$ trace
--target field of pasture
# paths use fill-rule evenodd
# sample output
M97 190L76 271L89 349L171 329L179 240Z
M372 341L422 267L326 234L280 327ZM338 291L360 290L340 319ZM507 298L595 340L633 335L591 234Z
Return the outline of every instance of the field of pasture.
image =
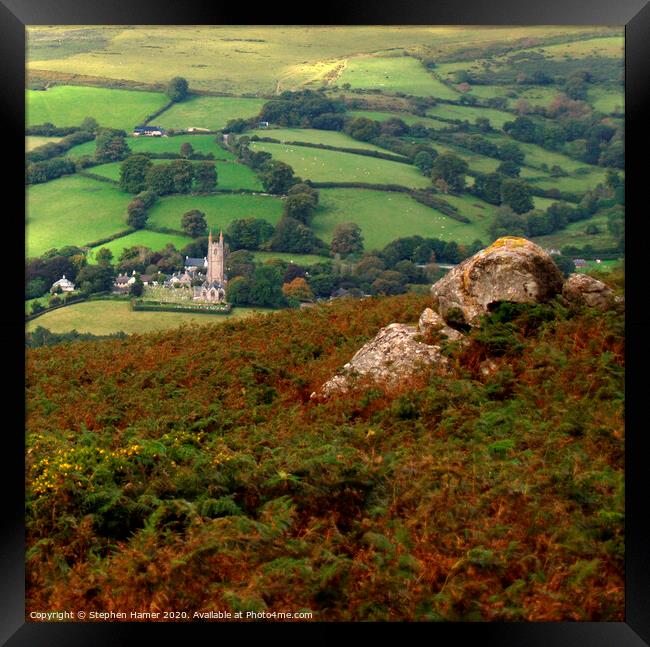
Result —
M421 175L415 167L408 164L348 153L289 145L258 142L251 142L251 149L270 152L273 157L290 165L298 176L318 182L324 181L396 184L411 188L423 188L430 185L430 180Z
M460 210L473 221L469 224L461 223L429 207L419 203L406 194L362 189L320 189L320 203L317 209L311 226L318 236L327 242L331 240L336 225L343 222L355 222L362 228L365 250L380 249L396 238L414 235L438 238L444 240L454 240L460 243L470 243L479 238L487 240L486 228L489 223L488 219L482 220Z
M181 145L186 142L191 144L195 151L203 154L212 153L217 160L234 160L235 156L215 143L215 135L181 135L170 137L163 137L129 136L126 140L128 146L133 153L151 153L155 154L168 153L179 153ZM96 148L95 141L89 141L74 147L69 150L65 155L74 159L87 155L93 156Z
M501 129L506 122L515 120L516 116L511 113L494 109L469 106L463 106L448 104L439 104L434 107L427 110L427 115L433 117L440 117L445 119L467 121L474 123L477 118L487 118L492 126L495 128Z
M449 128L449 123L428 117L422 117L402 112L390 112L366 110L349 110L346 114L353 117L362 117L377 121L385 121L389 119L398 118L408 125L412 125L418 123L423 125L428 128L438 129Z
M400 92L411 95L436 97L443 99L457 100L460 96L458 92L450 88L425 69L423 65L416 59L406 56L395 56L391 57L355 57L347 59L347 63L337 81L338 86L349 83L352 88L366 89L371 88L379 88L390 93Z
M189 210L197 209L205 213L207 224L216 231L220 228L226 229L233 220L250 217L261 218L275 225L282 215L282 199L269 196L242 194L214 194L202 196L170 196L159 199L148 212L148 223L153 226L164 227L180 231L180 223L182 215Z
M175 104L156 119L156 123L167 129L185 129L191 127L207 128L211 130L223 129L228 121L237 118L248 118L256 116L266 100L257 98L232 97L191 96L181 102Z
M87 117L93 117L101 126L123 129L128 131L165 105L170 100L162 93L108 88L73 86L54 86L44 91L26 90L26 117L27 125L41 124L48 122L60 127L77 126Z
M55 333L63 333L75 330L81 333L89 333L97 335L105 335L121 332L129 334L140 334L173 328L186 324L193 330L196 326L215 325L229 320L242 318L273 311L265 308L236 307L228 314L185 313L150 311L133 311L129 302L120 300L96 300L75 304L49 312L27 323L26 331L31 332L38 326L44 327Z
M117 233L126 229L126 207L132 196L121 192L110 184L74 175L64 177L42 184L31 186L27 192L27 212L26 253L28 257L39 256L48 249L61 247L67 245L84 245Z
M282 142L302 142L316 144L320 144L343 148L351 148L388 153L392 152L372 144L355 139L340 131L332 131L313 129L289 128L267 128L269 129L251 130L244 133L249 136L256 135L259 137L267 137L276 139Z

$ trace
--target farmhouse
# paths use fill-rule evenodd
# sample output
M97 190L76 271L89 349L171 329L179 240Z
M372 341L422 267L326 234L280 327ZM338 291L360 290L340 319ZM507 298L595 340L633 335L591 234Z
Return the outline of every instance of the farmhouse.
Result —
M140 125L134 127L132 135L135 136L142 136L140 135L149 136L162 136L166 133L163 128L159 126L150 126Z
M65 274L62 277L62 278L52 284L50 292L56 292L60 288L62 292L72 292L75 286L70 280L66 279Z

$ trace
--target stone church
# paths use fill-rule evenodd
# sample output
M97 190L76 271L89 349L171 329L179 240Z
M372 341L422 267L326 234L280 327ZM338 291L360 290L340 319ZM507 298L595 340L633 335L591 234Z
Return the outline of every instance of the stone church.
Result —
M206 280L202 285L194 287L194 300L214 302L225 302L225 288L227 281L224 271L225 265L225 254L223 234L221 230L218 242L213 242L212 231L210 231L208 242L207 267L207 273Z

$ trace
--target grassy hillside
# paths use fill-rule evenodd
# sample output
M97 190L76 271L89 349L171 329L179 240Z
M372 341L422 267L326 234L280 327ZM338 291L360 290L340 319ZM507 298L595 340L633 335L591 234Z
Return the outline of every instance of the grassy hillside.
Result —
M102 342L79 342L27 352L27 611L48 608L149 610L166 607L198 611L262 611L311 610L314 620L437 620L622 621L624 616L623 323L621 314L571 313L550 307L527 309L510 323L491 323L475 333L466 350L451 352L452 376L442 378L426 373L390 397L373 388L317 404L308 396L384 325L394 321L413 322L429 301L425 295L338 301L333 305ZM478 368L488 352L496 355L496 372L486 377Z
M116 26L95 28L30 26L28 30L28 69L88 75L110 79L125 79L151 83L162 83L176 75L187 77L192 88L233 93L271 93L306 85L338 82L346 61L352 54L371 54L383 50L427 48L441 54L464 48L472 40L480 39L484 44L510 42L514 39L592 33L603 28L540 26L482 28L434 26L392 26L380 28L370 26L314 27L287 26L273 27L236 26L154 26L139 28Z
M26 119L28 125L50 122L57 126L79 126L85 117L94 117L101 126L123 129L129 131L148 116L161 108L168 102L168 98L162 93L75 86L56 86L44 91L26 90Z
M181 102L176 104L162 114L157 120L164 128L184 129L190 127L208 128L212 130L216 130L225 127L226 123L232 119L253 117L258 114L265 101L263 99L232 97L191 97Z
M281 142L301 142L326 145L344 148L349 148L378 151L379 152L390 153L390 151L366 142L355 139L342 132L313 129L289 128L270 128L245 132L244 135L256 135L260 137L268 137L279 140Z
M27 192L27 214L26 253L28 257L38 256L48 249L70 245L83 245L112 235L126 229L126 207L132 196L121 192L110 184L74 175L64 177L42 184L31 186Z
M321 189L320 194L320 202L311 225L316 234L325 241L330 242L336 225L343 222L355 222L362 228L365 250L380 249L396 238L417 235L455 241L459 243L471 243L477 239L487 240L486 227L490 221L483 222L466 211L463 205L456 205L462 213L473 221L469 224L462 223L416 201L406 194L360 189Z
M257 195L237 194L216 194L204 196L170 196L159 199L148 212L148 223L155 226L162 226L173 229L179 230L181 217L186 211L197 209L205 213L208 226L216 230L220 228L225 229L233 220L251 217L267 219L274 226L280 218L282 213L282 201L274 197Z
M342 73L337 80L340 85L348 83L354 88L379 88L390 93L400 92L411 95L426 96L455 100L459 98L459 93L451 89L426 70L420 62L413 58L401 56L391 57L356 57L348 59Z
M290 164L297 176L315 181L357 182L391 184L396 184L411 188L422 188L430 186L430 180L422 175L414 166L398 162L336 151L324 150L291 145L256 142L251 142L251 149L266 151L272 154L273 158Z

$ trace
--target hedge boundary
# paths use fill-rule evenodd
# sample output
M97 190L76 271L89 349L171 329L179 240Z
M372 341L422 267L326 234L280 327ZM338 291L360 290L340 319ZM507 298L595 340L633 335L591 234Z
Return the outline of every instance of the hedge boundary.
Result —
M214 305L208 304L178 304L164 303L156 301L139 300L133 299L131 303L132 310L137 311L153 311L176 312L187 312L211 315L220 315L229 314L232 310L232 306L226 304L217 309Z

